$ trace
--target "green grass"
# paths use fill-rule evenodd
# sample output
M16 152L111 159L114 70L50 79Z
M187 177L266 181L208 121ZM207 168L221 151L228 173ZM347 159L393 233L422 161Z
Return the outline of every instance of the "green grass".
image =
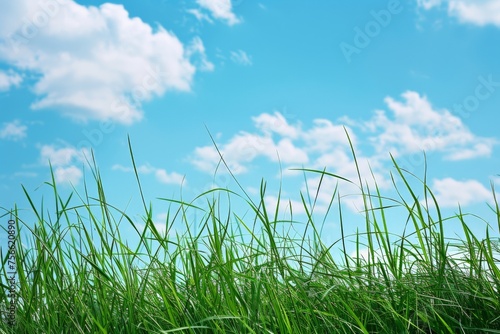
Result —
M140 195L144 203L144 219L139 224L106 200L103 183L95 162L91 167L97 191L93 194L75 192L63 199L54 179L46 184L53 192L55 207L49 209L33 201L29 193L24 191L37 221L24 221L22 210L5 208L4 221L11 217L17 222L19 240L16 247L18 304L17 322L14 327L0 320L0 333L500 333L500 293L499 244L497 235L500 229L500 210L497 204L491 207L497 220L485 232L487 237L479 240L468 227L469 216L461 212L444 218L425 178L421 183L425 196L421 199L410 185L416 177L399 168L394 159L393 184L400 198L386 199L377 187L371 189L361 180L347 180L358 185L364 200L366 227L355 235L347 235L341 197L337 191L331 194L330 209L338 210L339 239L329 244L323 243L320 231L323 223L316 223L313 211L317 194L300 194L307 217L299 221L279 219L282 208L265 206L266 182L261 182L259 199L255 202L241 189L214 189L199 195L205 206L177 199L162 199L170 204L167 220L167 234L160 233L152 222L153 208L147 204L136 172ZM3 268L0 295L0 308L5 311L9 305L6 264L7 254L2 250ZM388 229L388 217L393 210L401 210L401 223L407 227L402 235L394 236ZM450 221L462 226L464 238L460 240L445 235L444 225ZM303 170L304 174L338 179L341 183L346 180L324 171ZM129 245L130 235L122 235L124 227L133 227L140 244ZM231 201L244 201L247 207L246 214L231 211ZM351 257L345 243L355 239L358 256ZM300 225L301 238L283 227ZM185 232L174 232L175 227L183 224ZM369 249L367 258L358 255L365 248ZM198 221L190 221L194 211L198 213ZM341 260L334 260L336 251L341 251ZM492 200L497 203L492 186Z

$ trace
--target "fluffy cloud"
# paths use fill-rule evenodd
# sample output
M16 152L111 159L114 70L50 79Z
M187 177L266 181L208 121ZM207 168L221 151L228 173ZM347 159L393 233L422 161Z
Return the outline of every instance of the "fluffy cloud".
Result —
M370 139L376 150L381 154L389 152L396 156L424 151L428 152L437 151L444 153L444 158L450 160L461 160L491 155L493 147L496 143L495 139L476 136L462 123L461 119L455 116L445 109L440 110L434 109L425 96L420 96L417 92L408 91L402 94L403 102L397 101L388 96L385 100L391 115L382 110L378 110L370 120L364 123L364 127L374 134Z
M80 168L77 167L72 165L73 166L65 167L57 167L54 172L54 176L57 183L63 183L61 184L67 183L75 185L75 184L79 183L80 180L83 174Z
M254 160L258 158L264 158L271 162L284 162L284 175L293 176L301 173L293 170L303 166L332 173L354 182L349 183L327 175L320 183L320 177L316 174L308 176L307 184L303 184L302 191L318 195L318 211L325 210L338 184L342 195L346 197L342 200L354 211L364 210L359 183L359 173L364 187L387 189L392 185L387 165L391 164L389 152L400 158L416 154L421 155L422 151L439 153L445 160L453 161L490 156L497 141L492 138L479 137L470 131L461 120L445 109L436 109L426 98L415 92L409 91L402 94L403 102L389 96L385 100L389 111L379 110L367 121L355 121L344 116L333 122L327 119L315 119L310 127L306 128L299 122L292 124L279 112L261 114L252 118L256 131L252 133L240 132L218 146L220 152L233 174L241 174L249 171ZM212 145L196 148L190 158L192 164L199 169L212 174L218 166L221 171L219 151ZM485 192L481 190L480 183L469 183L462 184L474 194L471 198L467 197L456 198L466 203L473 199L483 200ZM456 201L448 196L442 183L436 182L438 193L443 199L444 206ZM368 141L360 142L354 131L360 129L368 134ZM357 159L353 158L349 141L350 137ZM446 179L445 185L455 186Z
M174 172L169 173L164 169L154 167L148 164L144 164L146 165L141 165L137 167L137 172L141 174L154 174L157 180L162 183L167 184L175 184L179 185L187 183L184 176L178 173ZM125 172L133 172L133 168L120 165L116 164L112 166L112 170L117 170Z
M40 149L41 161L45 164L50 164L55 167L67 165L76 160L81 162L85 162L85 156L89 157L88 152L83 151L79 151L73 147L69 146L62 148L57 148L53 145L43 145Z
M446 3L449 16L457 17L460 22L465 23L469 23L481 26L492 24L500 27L500 2L496 0L417 0L417 5L427 10L441 6L442 3Z
M17 72L16 74L13 70L7 72L3 71L0 71L0 91L7 91L13 86L20 86L18 85L22 82L22 78Z
M433 192L439 205L443 207L455 207L459 204L463 206L473 203L491 201L493 197L492 193L479 182L475 180L458 181L452 178L446 178L442 179L433 180L431 189Z
M70 184L75 185L79 183L83 175L81 168L77 167L76 164L85 163L90 156L88 151L84 150L80 151L71 146L68 146L60 148L53 145L44 145L40 147L40 159L43 164L47 165L50 163L54 169L54 176L57 183L64 184Z
M209 11L212 16L216 19L224 20L228 25L232 25L242 22L232 11L232 7L231 0L197 0L198 5L203 8Z
M275 111L273 115L266 113L264 113L256 117L253 117L252 119L256 127L263 132L267 134L275 133L285 137L293 138L297 138L300 132L300 126L296 125L290 125L283 115L279 112Z
M20 140L26 137L27 126L21 124L20 120L16 120L7 123L3 123L3 125L0 129L0 138L9 140L16 141Z
M143 116L141 104L170 90L189 91L196 69L190 58L198 55L203 70L210 69L210 63L206 60L201 40L197 37L188 48L172 33L159 26L154 29L137 17L132 18L122 5L106 3L98 7L81 5L69 0L22 0L9 3L0 13L0 59L19 69L36 74L38 78L33 90L39 99L32 104L33 109L52 108L71 118L82 121L90 119L109 120L127 124L140 120Z
M222 156L233 174L240 174L248 171L248 163L260 156L265 157L274 162L281 161L288 164L300 164L307 163L309 159L307 153L303 149L296 147L290 138L284 138L276 142L269 134L251 134L243 132L236 135L228 142L219 148ZM190 161L198 168L209 173L213 172L220 161L220 156L216 149L212 146L197 147ZM263 118L256 118L261 120Z
M164 169L157 169L155 173L155 175L158 181L165 184L182 184L184 180L184 176L178 173L172 172L174 173L169 173Z
M492 24L500 27L500 2L496 0L477 1L457 0L449 0L448 10L451 15L456 16L461 22L470 23L482 26L489 24Z
M334 125L331 121L324 119L315 119L313 122L314 126L310 129L302 134L303 137L311 150L322 152L327 152L333 147L339 144L348 147L350 143L346 134L346 129L349 134L351 140L355 145L356 141L356 137L353 131L348 127L345 128L341 125Z

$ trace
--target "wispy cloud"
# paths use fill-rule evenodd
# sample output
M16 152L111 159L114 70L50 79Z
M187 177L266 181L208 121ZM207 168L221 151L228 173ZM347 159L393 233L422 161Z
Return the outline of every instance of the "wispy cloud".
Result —
M197 0L198 5L205 9L209 11L213 18L221 20L225 22L229 25L234 25L241 22L241 19L239 18L233 13L232 8L231 0Z
M22 81L22 77L17 73L11 70L6 72L0 70L0 91L8 91L11 87L15 86L19 86Z
M174 172L168 172L164 169L154 167L148 164L144 164L137 167L138 173L143 174L154 174L157 180L162 183L167 184L178 184L176 185L187 184L184 176L178 173ZM118 164L112 165L112 170L118 170L124 172L132 172L134 171L132 167L128 167Z
M0 138L3 139L15 141L21 140L27 136L26 131L27 133L27 126L23 125L19 120L15 120L11 122L4 123L0 129Z
M252 57L248 55L245 51L241 50L236 50L238 51L231 51L230 58L234 63L239 64L244 66L248 66L252 65Z
M197 66L200 70L205 71L214 71L214 64L209 61L208 60L205 52L205 48L202 41L200 37L196 36L198 37L193 38L193 39L187 47L186 53L188 57L192 58L192 57L196 58L192 61L197 62Z
M213 21L208 14L204 13L198 9L188 9L187 12L193 15L199 21L206 21L210 23L213 23Z
M0 60L19 68L40 74L32 90L40 97L31 106L35 109L53 108L74 120L85 121L91 119L110 120L129 125L143 118L142 103L171 90L189 91L196 69L190 58L199 55L204 69L211 67L204 56L201 40L197 39L191 49L187 50L181 41L172 33L159 26L155 29L137 17L131 18L124 6L106 3L98 7L79 5L73 1L55 2L57 9L52 12L45 25L37 28L31 21L22 19L36 17L37 12L45 13L37 2L30 0L22 0L9 4L8 10L2 10L0 14ZM17 76L11 76L10 82L20 82Z

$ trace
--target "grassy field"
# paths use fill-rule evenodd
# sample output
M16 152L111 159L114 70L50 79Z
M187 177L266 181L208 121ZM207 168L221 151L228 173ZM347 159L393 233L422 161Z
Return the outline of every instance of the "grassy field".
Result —
M262 181L259 201L251 200L242 189L214 189L200 195L206 205L202 207L176 199L169 200L171 207L167 219L167 233L160 233L153 224L151 207L144 200L144 218L141 226L120 209L107 202L103 183L95 163L92 167L97 194L78 193L62 198L54 180L48 183L54 194L55 207L51 209L33 201L26 190L26 196L37 221L24 221L22 211L4 208L3 221L13 219L17 225L16 235L27 239L16 243L16 324L8 324L6 315L10 306L8 274L9 254L2 248L3 269L0 302L4 321L0 321L0 333L496 333L500 333L500 264L499 253L500 211L498 205L490 206L497 220L492 222L484 238L476 238L469 228L466 214L443 217L432 192L423 180L424 198L419 198L408 182L410 175L394 162L394 187L405 196L388 200L376 189L369 189L356 180L365 203L365 228L356 235L347 235L339 193L331 193L331 206L338 210L339 239L325 245L305 194L300 194L307 213L302 221L283 221L278 218L279 207L265 207L266 184ZM387 215L396 208L406 212L401 218L408 226L408 233L394 237L387 227ZM222 198L245 200L250 216L221 207ZM464 239L458 240L445 235L444 223L451 220L462 226ZM304 233L301 238L280 231L283 223L302 224ZM138 245L130 246L122 231L124 226L133 227L140 241ZM357 240L357 256L346 250L346 240ZM340 178L322 171L304 171L325 178ZM188 221L192 210L203 213L196 222ZM186 233L174 233L172 226L184 224ZM333 249L340 249L342 261L334 260ZM361 256L360 252L367 247L369 256ZM492 200L497 203L492 187Z

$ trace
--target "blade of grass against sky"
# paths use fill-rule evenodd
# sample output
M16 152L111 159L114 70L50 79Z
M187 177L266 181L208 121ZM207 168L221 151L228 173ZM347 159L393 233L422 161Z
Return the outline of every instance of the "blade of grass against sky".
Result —
M170 228L179 222L185 225L186 233L160 233L152 222L153 207L146 203L138 173L136 178L144 205L144 228L106 200L104 184L94 159L89 164L96 183L97 196L60 196L55 180L47 184L55 198L54 211L34 202L26 190L26 197L37 219L32 228L23 218L23 211L2 209L16 220L19 234L17 248L19 301L15 328L1 321L0 330L6 333L56 332L143 333L222 333L227 332L272 333L323 332L339 333L362 332L394 332L425 333L429 331L452 333L458 332L479 333L500 331L500 322L497 311L500 307L499 231L488 227L485 239L475 238L467 224L467 215L460 211L456 216L442 217L435 197L423 178L422 185L436 207L437 217L432 217L427 203L422 203L410 186L409 174L402 170L393 157L396 175L403 181L403 189L397 189L401 199L384 198L378 186L373 192L367 185L364 191L364 211L367 229L352 235L345 234L340 193L334 192L331 203L338 201L340 216L340 238L331 244L324 244L313 214L315 200L306 202L307 193L302 196L307 221L280 220L278 207L268 207L263 200L266 190L265 181L261 183L260 201L256 203L247 195L234 190L218 188L202 194L207 206L201 207L174 198L164 200L179 208L170 207L167 223ZM393 235L386 227L387 212L399 206L404 207L414 230L401 236ZM231 207L232 198L245 198L254 215L243 220ZM445 235L443 225L451 221L460 223L464 231L464 241ZM343 261L334 260L332 254L339 243L355 242L357 251L350 255L343 246ZM0 305L5 311L9 301L6 291L6 255L2 253L3 266ZM130 224L139 238L139 245L130 245L129 238L119 231L122 224ZM300 233L280 232L277 226L285 223L304 225ZM189 210L203 211L203 216L196 222L187 220ZM304 173L312 173L345 181L342 177L321 171L304 169ZM491 206L498 218L498 203ZM198 225L198 233L193 233L193 224ZM405 200L404 190L411 195Z

